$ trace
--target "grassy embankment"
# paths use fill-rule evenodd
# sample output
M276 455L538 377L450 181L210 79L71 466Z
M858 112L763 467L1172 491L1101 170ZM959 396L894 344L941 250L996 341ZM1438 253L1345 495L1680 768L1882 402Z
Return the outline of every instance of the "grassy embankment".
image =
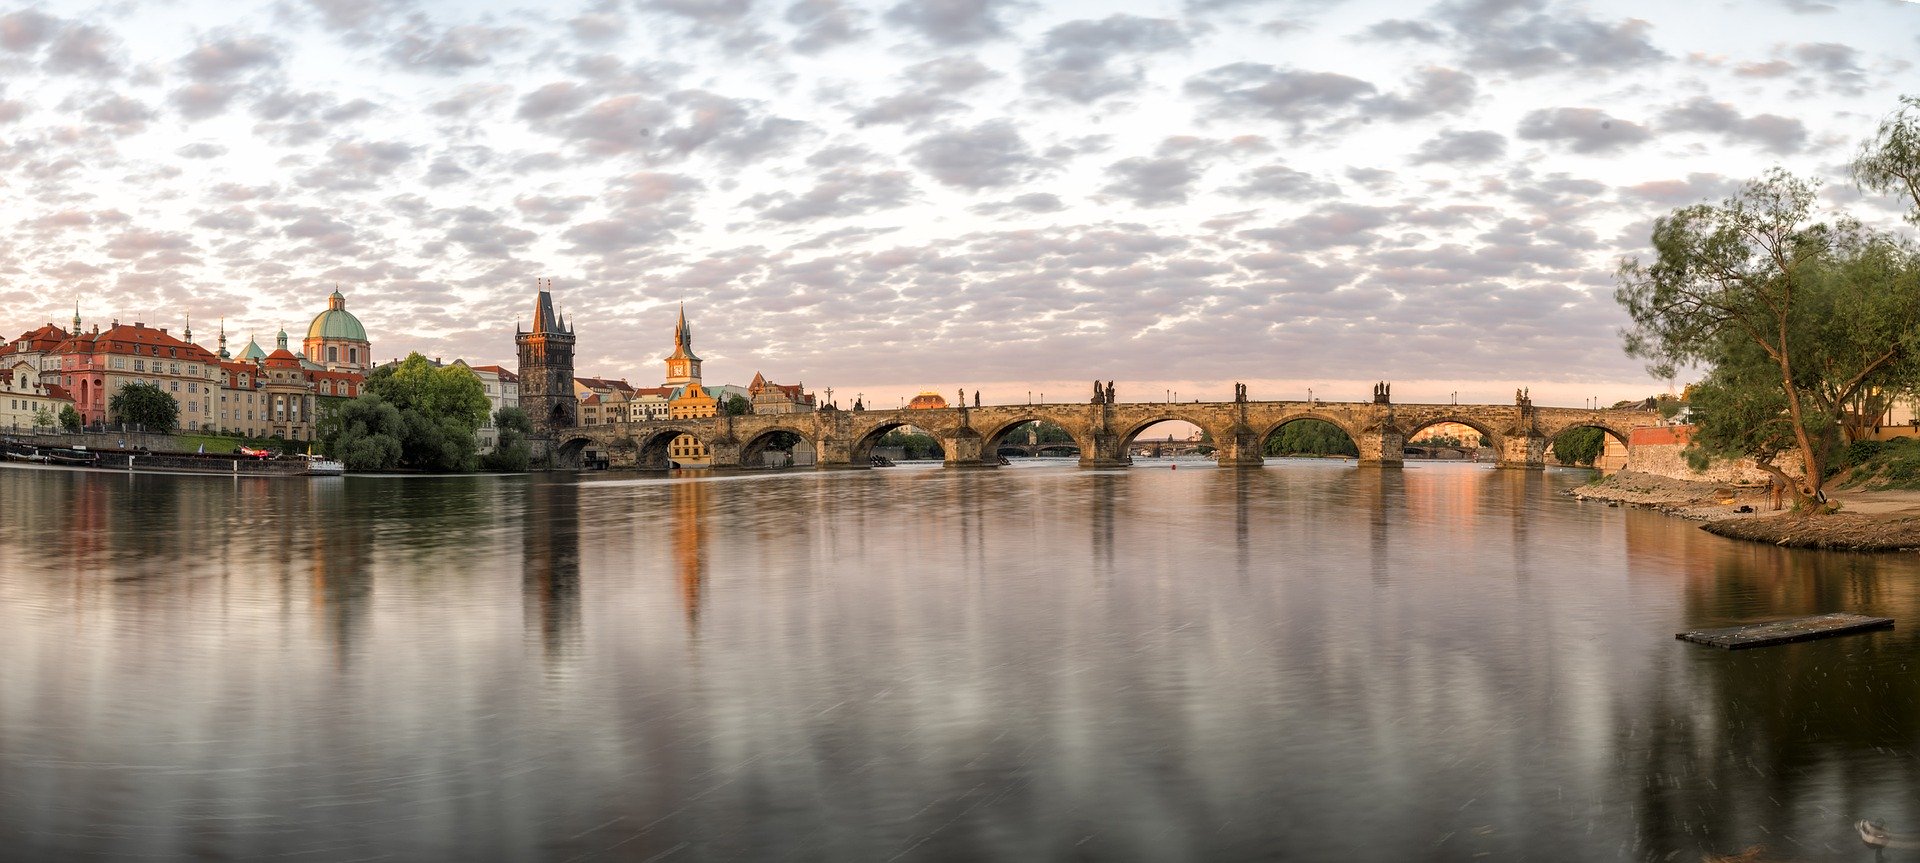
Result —
M1920 490L1920 438L1905 438L1892 441L1860 441L1849 445L1842 451L1837 479L1840 489L1868 491L1903 490Z

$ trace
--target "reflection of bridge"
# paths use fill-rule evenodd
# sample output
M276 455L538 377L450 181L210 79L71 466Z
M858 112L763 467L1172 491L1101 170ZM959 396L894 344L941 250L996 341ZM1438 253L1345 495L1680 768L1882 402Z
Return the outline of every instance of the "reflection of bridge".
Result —
M818 468L866 468L872 449L887 432L913 424L941 442L949 467L995 467L1003 437L1022 424L1039 419L1059 426L1072 437L1083 467L1119 466L1129 463L1129 443L1148 426L1171 420L1190 422L1207 433L1222 467L1259 466L1263 441L1286 424L1305 419L1321 420L1340 428L1356 443L1361 465L1396 466L1403 461L1403 444L1428 427L1445 421L1465 425L1488 437L1501 467L1543 468L1549 441L1567 430L1593 426L1624 443L1633 429L1659 424L1655 411L1537 407L1526 401L1511 405L1398 405L1383 400L1367 403L1294 402L1154 403L1015 405L916 410L820 411L812 413L647 421L561 429L542 442L562 465L577 465L584 450L599 452L615 468L666 469L669 444L677 435L689 435L709 447L716 470L758 465L777 432L790 432L815 449Z

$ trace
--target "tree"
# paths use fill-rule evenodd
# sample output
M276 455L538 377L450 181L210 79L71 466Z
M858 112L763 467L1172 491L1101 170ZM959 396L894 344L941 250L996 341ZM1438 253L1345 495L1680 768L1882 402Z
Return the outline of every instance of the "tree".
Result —
M1605 450L1605 432L1601 429L1593 427L1580 427L1564 431L1552 441L1551 448L1554 458L1563 464L1591 466Z
M159 433L170 433L177 425L179 406L173 397L154 384L132 383L124 386L109 399L109 412L112 422Z
M79 431L83 424L83 420L76 408L71 404L64 405L59 415L59 422L66 431L73 432Z
M504 407L494 413L494 423L499 436L494 450L481 458L481 465L485 470L508 472L519 472L527 470L531 462L529 439L533 430L528 416L519 407Z
M728 397L722 405L722 415L727 416L741 416L748 415L751 411L751 404L745 397L736 393Z
M1288 423L1266 441L1263 450L1266 455L1277 456L1301 454L1358 456L1357 448L1349 436L1337 426L1321 420L1304 419Z
M363 395L346 403L322 420L320 432L324 452L328 457L341 461L349 470L362 471L389 470L400 465L402 454L403 419L399 410L378 396Z
M1001 437L1002 442L1025 443L1030 431L1034 435L1036 443L1074 443L1073 438L1065 429L1053 423L1042 420L1035 420L1013 427Z
M399 363L381 367L368 375L359 398L344 403L320 419L320 437L327 452L354 470L380 470L401 466L430 471L472 471L478 466L475 431L487 418L490 405L480 380L465 365L436 366L415 352ZM358 464L349 460L349 455L362 461Z
M1844 405L1869 388L1883 388L1913 379L1920 340L1920 258L1906 242L1843 219L1832 225L1811 221L1815 187L1777 168L1717 206L1703 204L1679 209L1654 223L1654 262L1627 261L1619 270L1616 297L1635 323L1625 335L1627 353L1650 360L1649 371L1670 379L1681 364L1705 367L1710 373L1693 391L1696 431L1690 453L1695 460L1747 456L1793 491L1796 508L1806 508L1824 500L1821 488L1829 455L1838 442ZM1799 473L1797 480L1775 461L1784 455Z
M36 429L53 427L55 423L55 415L51 410L43 406L38 408L34 412L34 425Z
M1905 219L1920 226L1920 96L1907 95L1901 98L1902 107L1883 121L1872 138L1862 144L1860 152L1851 165L1852 174L1857 185L1864 190L1906 195L1912 206Z

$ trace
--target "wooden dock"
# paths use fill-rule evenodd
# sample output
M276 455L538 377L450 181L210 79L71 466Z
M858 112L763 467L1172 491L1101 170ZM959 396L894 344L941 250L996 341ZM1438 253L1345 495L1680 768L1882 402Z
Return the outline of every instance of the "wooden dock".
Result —
M1732 650L1775 645L1891 628L1895 623L1894 619L1843 613L1831 613L1734 627L1676 633L1676 639Z

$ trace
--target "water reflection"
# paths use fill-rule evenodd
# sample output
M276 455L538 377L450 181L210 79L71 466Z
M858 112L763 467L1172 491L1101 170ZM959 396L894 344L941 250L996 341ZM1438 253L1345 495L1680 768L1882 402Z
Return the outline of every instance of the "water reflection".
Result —
M578 488L574 483L550 481L542 476L524 480L525 507L521 519L523 606L527 632L536 635L546 657L551 661L578 655L580 622L580 518Z
M1912 833L1920 716L1920 652L1908 626L1920 604L1913 558L1810 554L1728 542L1658 515L1576 502L1558 493L1581 477L1437 465L1390 471L1292 459L1263 471L924 470L691 478L193 479L0 469L0 832L6 859L348 857L414 859L1445 859L1694 859L1762 843L1791 860L1862 860L1851 821L1870 816ZM1673 641L1682 629L1838 609L1900 618L1901 630L1730 654Z

